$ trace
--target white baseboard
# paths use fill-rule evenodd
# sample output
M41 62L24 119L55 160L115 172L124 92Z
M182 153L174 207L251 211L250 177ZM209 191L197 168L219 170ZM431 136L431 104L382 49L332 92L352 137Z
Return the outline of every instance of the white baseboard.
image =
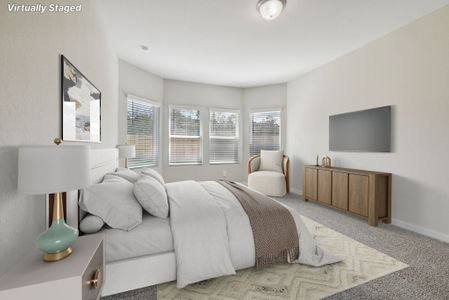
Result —
M449 235L436 231L429 229L416 225L396 219L392 219L392 224L405 229L424 235L444 242L449 243Z
M430 229L406 222L396 219L392 219L392 224L402 228L436 239L444 242L449 243L449 235L444 233L443 233ZM302 190L293 188L291 188L290 193L293 194L297 195L302 196Z
M449 235L423 227L413 224L396 219L392 219L392 224L402 228L436 239L444 242L449 243ZM302 190L294 188L291 188L290 191L291 194L302 196Z

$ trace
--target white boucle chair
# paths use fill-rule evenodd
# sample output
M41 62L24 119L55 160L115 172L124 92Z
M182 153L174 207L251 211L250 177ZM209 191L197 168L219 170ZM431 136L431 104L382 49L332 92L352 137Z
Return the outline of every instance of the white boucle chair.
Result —
M289 193L289 157L278 151L266 151L262 150L261 155L257 155L250 158L248 162L248 186L253 189L258 191L266 195L271 196L281 197L288 193ZM276 155L280 161L266 161L275 159ZM261 162L261 158L265 160L264 162Z

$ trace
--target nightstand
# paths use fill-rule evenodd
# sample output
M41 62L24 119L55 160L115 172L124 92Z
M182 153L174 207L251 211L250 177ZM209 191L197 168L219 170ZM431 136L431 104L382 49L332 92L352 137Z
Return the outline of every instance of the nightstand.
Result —
M81 236L72 246L73 252L69 257L57 262L44 262L42 259L42 252L36 249L30 255L15 266L11 271L0 277L0 299L33 299L58 300L62 299L67 300L88 300L99 299L104 279L104 257L103 234Z

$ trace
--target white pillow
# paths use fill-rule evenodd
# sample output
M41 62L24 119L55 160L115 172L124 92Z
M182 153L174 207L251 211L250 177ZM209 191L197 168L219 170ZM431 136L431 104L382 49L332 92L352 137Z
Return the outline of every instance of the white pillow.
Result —
M81 232L89 234L99 232L104 225L104 221L99 217L94 215L89 214L81 220L79 227Z
M145 176L135 183L134 188L134 194L137 199L142 206L147 212L156 217L163 218L167 218L169 213L169 207L166 193L165 188L159 181L152 177Z
M142 208L139 203L135 198L133 192L134 185L128 181L120 177L116 176L106 175L103 183L90 186L84 190L80 203L80 208L92 214L98 216L108 225L113 228L125 230L129 231L142 223Z
M129 169L123 168L119 168L116 172L112 173L109 173L104 176L106 176L110 175L120 177L132 183L134 183L138 180L140 179L141 175L135 171Z
M163 178L156 170L150 168L146 168L141 171L141 174L145 175L150 176L157 180L163 185L165 184L165 182Z
M259 171L268 171L283 172L283 166L282 168L283 158L283 152L282 150L278 151L273 151L261 150L260 161L260 166Z

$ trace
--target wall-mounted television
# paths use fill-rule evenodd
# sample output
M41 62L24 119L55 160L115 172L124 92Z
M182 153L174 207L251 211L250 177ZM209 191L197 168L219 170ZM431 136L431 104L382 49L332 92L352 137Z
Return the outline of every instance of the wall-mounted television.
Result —
M362 152L391 152L391 106L385 106L376 108L353 112L334 115L329 117L329 151L335 151Z

